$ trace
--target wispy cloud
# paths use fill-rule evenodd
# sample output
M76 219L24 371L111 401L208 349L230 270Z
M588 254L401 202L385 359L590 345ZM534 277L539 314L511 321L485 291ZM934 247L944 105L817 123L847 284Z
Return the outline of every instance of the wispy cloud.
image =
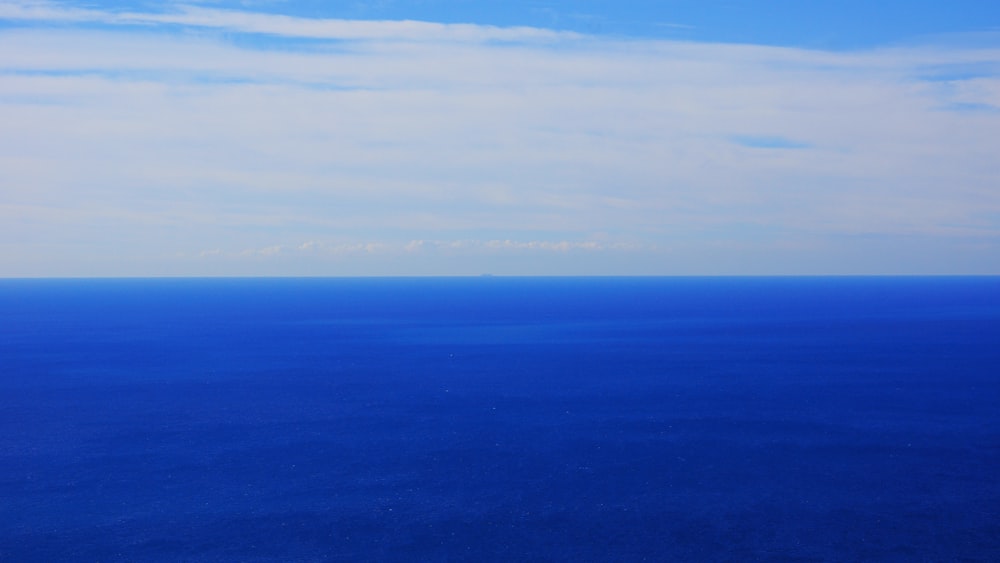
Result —
M167 4L167 10L160 12L105 11L67 6L51 2L33 2L15 1L0 6L0 18L19 21L99 23L117 25L138 25L165 24L216 29L245 33L274 35L289 37L323 39L358 40L506 41L554 39L576 35L572 33L524 27L499 27L465 24L446 24L418 21L381 21L303 18L269 13L259 13L213 8L188 4Z
M980 245L977 261L998 257L1000 150L1000 48L921 45L841 53L757 46L598 38L538 29L409 22L323 21L184 4L156 12L108 11L45 2L7 2L0 9L0 123L0 236L36 248L52 263L82 244L92 256L172 256L179 248L196 257L206 247L223 250L200 257L306 258L310 255L439 257L446 248L487 254L586 257L587 251L643 253L655 248L717 248L728 241L770 252L783 241L835 241L859 256L869 252L851 236L894 236L904 246L927 236ZM661 269L695 271L705 264L694 250ZM0 264L0 273L30 270L30 262ZM319 40L308 45L263 41L261 37ZM909 246L912 269L931 261Z

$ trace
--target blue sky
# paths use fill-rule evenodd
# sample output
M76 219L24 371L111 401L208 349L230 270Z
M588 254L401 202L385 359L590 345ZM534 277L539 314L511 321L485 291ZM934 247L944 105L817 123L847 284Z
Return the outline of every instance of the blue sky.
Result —
M1000 20L1000 8L996 3L977 0L959 0L952 2L937 0L882 1L848 0L681 0L638 1L583 0L573 1L511 0L503 2L486 2L479 0L388 0L379 2L349 2L301 1L258 5L262 10L308 17L330 17L360 19L411 19L455 23L472 23L506 26L529 26L589 33L649 38L697 40L839 49L863 48L938 34L996 31Z
M657 1L607 0L554 1L548 0L509 0L502 2L487 2L479 0L385 0L332 2L324 0L258 0L239 2L227 1L167 3L161 2L80 2L75 4L110 11L170 11L174 6L199 4L221 8L311 18L331 18L373 20L414 20L447 23L468 23L498 26L525 26L624 37L760 44L831 49L856 49L910 41L943 34L987 33L1000 31L1000 5L979 0L957 0L950 2L935 0L888 0L877 2L858 0L662 0Z
M474 1L265 2L0 2L0 223L0 276L237 275L698 274L1000 274L1000 9L989 2L891 2L693 1L631 2Z

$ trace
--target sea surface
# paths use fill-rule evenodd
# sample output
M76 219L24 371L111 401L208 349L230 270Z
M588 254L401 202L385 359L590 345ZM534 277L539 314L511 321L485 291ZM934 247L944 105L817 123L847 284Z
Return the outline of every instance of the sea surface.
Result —
M137 561L1000 561L1000 278L484 278L0 280L0 562Z

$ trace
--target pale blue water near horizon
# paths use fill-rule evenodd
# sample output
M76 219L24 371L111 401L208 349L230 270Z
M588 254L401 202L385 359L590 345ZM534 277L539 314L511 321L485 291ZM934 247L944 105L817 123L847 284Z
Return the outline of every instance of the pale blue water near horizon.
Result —
M520 278L485 278L0 280L0 561L871 561L1000 561L1000 278Z

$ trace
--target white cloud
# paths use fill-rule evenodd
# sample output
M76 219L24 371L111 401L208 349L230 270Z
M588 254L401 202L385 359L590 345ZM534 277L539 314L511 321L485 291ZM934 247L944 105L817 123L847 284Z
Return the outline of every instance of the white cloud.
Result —
M740 242L764 252L787 241L837 240L850 247L857 236L920 237L976 241L980 261L997 258L1000 215L999 177L1000 75L986 72L1000 65L1000 49L922 46L839 53L756 46L600 39L538 30L407 22L322 21L185 6L161 13L112 13L31 2L0 4L0 18L34 25L0 30L0 236L40 248L57 264L60 245L86 245L93 256L174 255L179 247L196 256L204 245L259 257L432 257L446 250L481 253L579 255ZM251 40L256 33L294 37L349 39L348 43L270 49ZM982 69L973 76L928 80L928 68L938 75L971 66ZM739 139L778 139L795 148L740 146ZM46 26L46 22L97 22L98 28ZM228 33L249 33L247 41L230 43ZM697 272L699 259L690 257L684 267ZM179 33L188 28L221 33ZM0 263L0 274L17 268Z
M323 39L441 41L502 41L549 40L577 36L572 33L525 27L500 27L464 24L446 24L418 21L381 21L301 18L283 15L208 8L193 5L177 4L162 12L109 12L71 7L51 2L33 2L15 1L0 6L0 18L12 20L52 22L97 22L107 24L132 25L167 24L217 29L245 33L263 34L301 38Z
M293 246L277 244L231 252L226 252L218 248L202 250L196 254L203 258L230 259L234 258L287 257L292 254L333 257L362 254L379 255L394 255L416 253L450 253L455 251L476 253L485 252L514 254L519 252L548 253L629 251L642 251L643 245L631 243L608 243L597 241L537 240L491 239L487 240L459 239L455 240L413 240L404 242L382 241L331 241L312 240Z

